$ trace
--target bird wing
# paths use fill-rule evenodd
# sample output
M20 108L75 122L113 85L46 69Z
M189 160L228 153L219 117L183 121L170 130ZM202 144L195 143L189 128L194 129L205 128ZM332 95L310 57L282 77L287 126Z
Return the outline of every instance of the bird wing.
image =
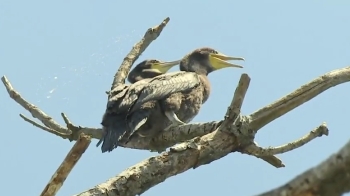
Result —
M193 72L188 72L181 71L177 72L169 73L155 77L151 79L147 79L141 80L121 90L110 98L107 104L107 110L119 113L140 108L141 105L149 101L162 99L168 96L173 93L186 91L196 87L196 86L200 85L199 75Z
M161 75L151 79L148 84L144 86L138 95L135 103L132 107L132 110L137 110L143 103L154 100L160 100L168 96L173 93L182 92L192 89L200 85L200 80L199 75L193 72L187 72L182 71L178 72L170 73Z
M111 91L111 94L109 99L107 103L107 110L111 112L115 112L119 113L125 111L127 111L133 104L137 99L139 92L143 89L145 85L147 85L150 79L144 79L130 85L122 85L122 87L117 87Z

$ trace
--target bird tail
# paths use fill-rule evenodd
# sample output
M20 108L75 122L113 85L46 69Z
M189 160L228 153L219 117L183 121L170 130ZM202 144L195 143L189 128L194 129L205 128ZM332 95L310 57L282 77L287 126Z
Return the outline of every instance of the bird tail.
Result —
M125 119L125 115L106 113L105 113L103 117L102 123L101 123L103 127L103 135L99 142L96 145L97 147L102 143L101 149L103 154L105 152L110 152L118 146L119 137L124 134L127 130L126 122Z

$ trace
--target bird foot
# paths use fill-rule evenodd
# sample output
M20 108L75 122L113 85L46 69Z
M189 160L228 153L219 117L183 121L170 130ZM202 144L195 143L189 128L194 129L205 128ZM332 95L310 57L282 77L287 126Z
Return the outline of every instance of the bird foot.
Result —
M182 122L173 111L169 111L165 112L166 117L172 122L172 125L169 126L175 126L184 125L187 123Z

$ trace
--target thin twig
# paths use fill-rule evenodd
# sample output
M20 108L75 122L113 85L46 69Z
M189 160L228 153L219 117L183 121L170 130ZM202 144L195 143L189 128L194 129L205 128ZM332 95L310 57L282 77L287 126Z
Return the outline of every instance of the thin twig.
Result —
M308 101L330 88L343 83L350 81L350 67L345 67L345 68L334 70L323 75L302 86L291 93L278 100L267 106L262 108L255 112L249 115L251 119L250 128L257 131L269 123L281 116L287 113L297 107Z
M33 117L38 119L39 120L47 127L55 130L60 133L65 134L71 134L69 130L63 127L56 122L49 116L46 114L36 106L30 103L23 98L21 96L17 91L15 91L11 84L6 77L7 76L3 76L1 79L10 97L14 100L24 108L31 113Z
M48 132L61 137L64 138L68 138L69 135L65 134L62 134L52 129L45 126L41 125L33 120L31 120L31 119L27 117L22 114L20 114L20 116L22 119L36 127L37 127Z
M41 196L52 196L56 195L56 194L63 184L69 174L73 168L74 167L90 144L91 143L91 139L90 137L83 134L81 134L79 138L67 155L64 160L54 174L49 182L46 186L41 194Z
M124 59L121 65L115 75L114 78L112 85L111 90L115 88L117 86L121 84L125 84L125 80L129 72L132 65L145 50L150 44L153 41L158 38L162 31L169 21L171 19L168 17L163 20L161 24L152 28L149 28L142 39L137 43L134 46L127 56Z
M320 137L324 135L328 135L329 131L325 123L323 123L323 124L316 128L306 135L299 139L290 143L283 145L275 147L263 148L253 144L252 145L247 147L246 150L247 150L253 154L256 154L262 156L267 156L271 155L280 154L290 151L291 151L300 147L314 139L318 137Z

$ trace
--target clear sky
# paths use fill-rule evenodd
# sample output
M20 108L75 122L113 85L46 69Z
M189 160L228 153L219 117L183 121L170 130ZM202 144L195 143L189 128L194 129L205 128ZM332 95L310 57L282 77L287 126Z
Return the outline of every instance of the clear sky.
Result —
M75 124L99 128L107 97L104 91L109 90L114 74L124 57L149 28L158 24L168 15L171 19L161 35L143 54L136 63L147 58L157 58L163 60L176 60L195 48L209 46L229 55L245 57L246 61L242 63L245 69L227 69L218 71L209 76L212 86L212 95L193 122L202 122L222 119L236 86L241 73L248 73L252 79L242 110L243 114L249 114L281 97L325 72L350 65L350 38L349 13L350 1L294 1L290 3L271 1L258 2L218 1L159 2L154 0L148 1L63 1L58 2L36 1L14 1L0 0L0 75L6 75L23 97L43 110L61 123L60 113L65 112ZM222 195L254 195L286 183L300 173L324 160L343 146L349 139L350 133L348 127L349 116L350 84L343 84L331 89L265 127L257 135L256 140L261 146L280 145L298 138L326 121L330 130L329 136L319 138L301 148L278 156L287 164L285 168L277 169L256 158L238 153L234 153L212 163L173 177L146 192L144 196L211 195L218 193ZM74 143L40 130L25 122L19 117L19 113L32 116L9 97L3 87L0 93L2 130L0 180L3 187L1 195L39 195ZM97 141L93 140L90 146L71 173L57 195L62 196L76 194L103 182L142 160L157 154L146 151L119 148L110 153L102 154L100 148L95 147Z

